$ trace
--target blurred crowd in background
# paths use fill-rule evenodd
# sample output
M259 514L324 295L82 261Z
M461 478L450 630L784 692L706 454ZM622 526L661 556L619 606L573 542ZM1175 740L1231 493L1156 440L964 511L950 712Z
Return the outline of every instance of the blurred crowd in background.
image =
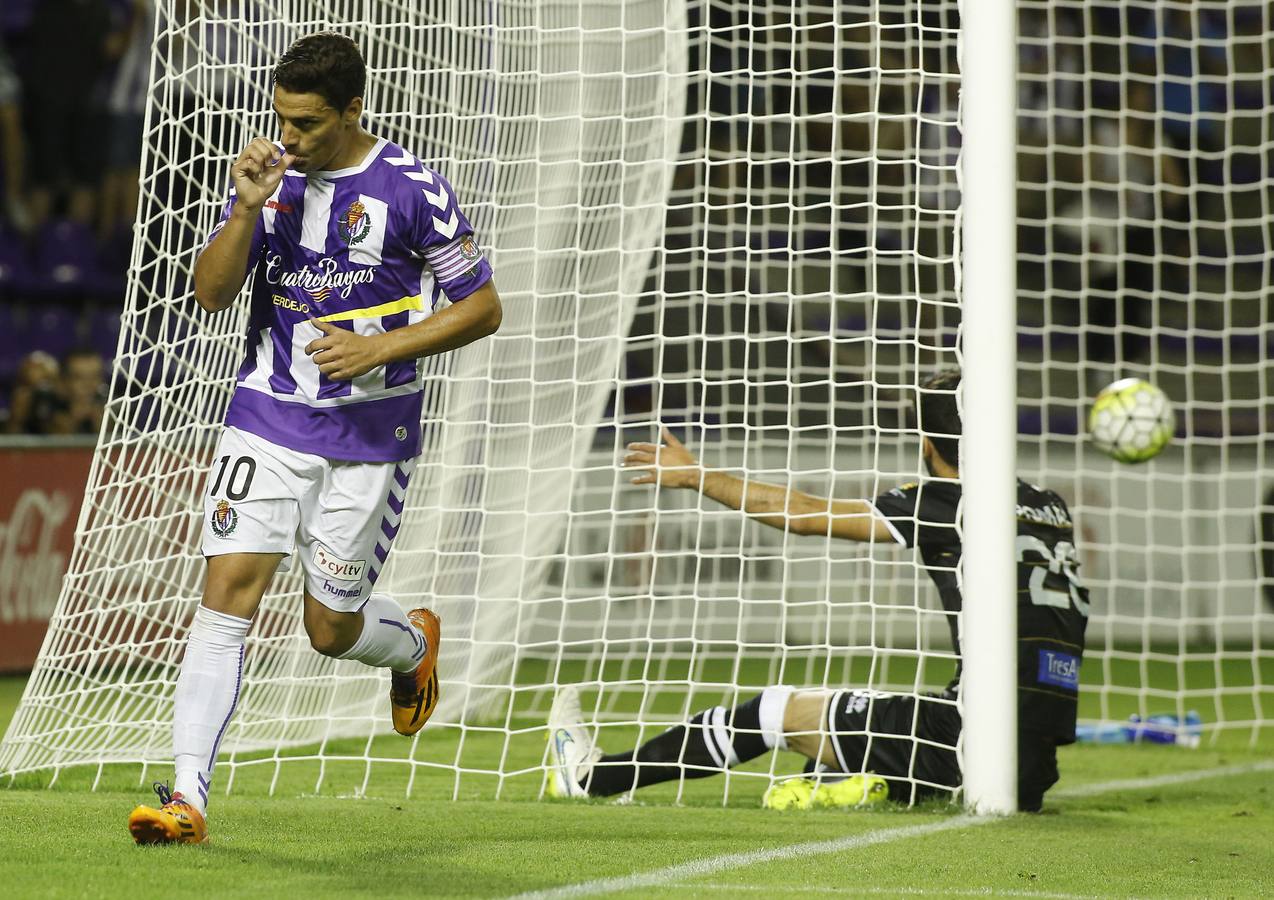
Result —
M911 383L917 371L936 367L955 345L960 318L955 265L959 94L956 4L949 2L811 0L798 4L707 2L708 37L692 41L691 84L683 164L676 173L658 280L638 311L626 364L648 396L626 391L625 408L641 415L657 406L711 418L717 410L763 410L759 423L871 428L905 415L906 402L887 412L879 387ZM1188 435L1257 435L1274 424L1274 199L1274 4L1256 0L1018 0L1017 233L1018 434L1076 436L1095 392L1121 376L1150 377L1182 405L1182 430ZM670 386L668 371L696 373L697 353L713 368L705 389L700 375ZM979 52L978 36L965 35L965 52ZM800 331L801 341L768 340Z
M3 0L0 9L0 243L0 429L12 434L97 434L106 389L105 375L116 347L137 202L150 41L154 13L153 0Z
M1129 363L1182 369L1269 358L1266 309L1274 236L1274 44L1274 10L1264 2L1019 0L1018 212L1019 334L1023 397L1083 397L1089 388L1029 374L1059 360L1076 370L1097 361L1105 379ZM707 50L692 50L688 122L666 230L664 295L708 292L725 334L750 328L759 295L777 293L755 277L757 259L773 250L787 290L809 295L944 296L953 288L933 260L948 257L954 199L946 198L959 142L953 128L958 82L928 74L955 72L955 3L751 3L710 0L691 16L692 29L710 26ZM0 11L0 424L12 433L95 431L84 397L100 397L115 348L133 234L155 0L3 0ZM916 327L902 305L887 323L881 311L825 314L824 330ZM184 15L220 9L216 0L188 0ZM635 340L629 360L636 371L653 366ZM97 388L73 388L92 368ZM777 297L779 325L786 328L787 304ZM1235 400L1230 382L1216 389Z
M1260 363L1274 352L1267 329L1274 200L1274 5L1248 0L1168 0L1145 2L1023 0L1019 7L1018 283L1023 300L1037 299L1035 315L1023 310L1018 319L1074 341L1089 362L1131 361L1160 368L1219 367L1242 361ZM1254 401L1265 389L1253 383L1238 392ZM1036 333L1035 343L1046 343L1051 335Z

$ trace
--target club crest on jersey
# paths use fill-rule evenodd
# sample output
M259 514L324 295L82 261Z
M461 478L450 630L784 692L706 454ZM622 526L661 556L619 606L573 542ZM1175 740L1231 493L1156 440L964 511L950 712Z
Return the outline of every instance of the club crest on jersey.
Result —
M481 253L476 243L471 235L464 235L458 242L460 254L465 260L474 261L480 258Z
M342 240L349 246L356 245L365 239L371 231L372 222L363 203L355 200L342 214L338 222L338 233Z
M235 531L238 521L238 513L225 499L217 501L217 505L210 518L211 529L215 536L222 538L227 537Z

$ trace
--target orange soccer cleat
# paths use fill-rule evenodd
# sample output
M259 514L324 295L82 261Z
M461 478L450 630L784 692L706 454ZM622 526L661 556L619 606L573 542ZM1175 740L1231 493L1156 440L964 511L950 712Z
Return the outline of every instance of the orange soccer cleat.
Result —
M390 695L393 725L397 732L405 736L414 735L425 725L435 708L439 697L439 686L436 669L440 636L440 618L429 609L417 608L407 614L408 620L423 634L426 644L423 657L413 673L391 673L391 684Z
M128 820L129 830L137 844L203 843L208 840L208 831L205 818L198 808L186 801L180 793L172 793L165 784L155 782L153 786L160 800L160 807L156 809L142 805L134 809Z

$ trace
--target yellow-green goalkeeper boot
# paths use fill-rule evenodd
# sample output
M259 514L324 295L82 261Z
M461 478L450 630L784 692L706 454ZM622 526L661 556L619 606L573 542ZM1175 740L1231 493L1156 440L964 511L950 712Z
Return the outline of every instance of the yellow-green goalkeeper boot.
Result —
M813 806L827 808L847 808L873 806L886 802L888 798L888 786L885 778L869 773L854 775L834 781L824 780L814 790L812 800Z
M808 809L811 805L811 799L814 789L814 780L807 778L789 778L772 784L765 792L762 803L764 808L780 810L795 809Z
M823 780L820 784L811 778L805 777L788 779L772 784L763 797L763 807L771 809L848 808L872 806L885 802L888 797L888 787L885 779L873 774L859 774L833 781Z

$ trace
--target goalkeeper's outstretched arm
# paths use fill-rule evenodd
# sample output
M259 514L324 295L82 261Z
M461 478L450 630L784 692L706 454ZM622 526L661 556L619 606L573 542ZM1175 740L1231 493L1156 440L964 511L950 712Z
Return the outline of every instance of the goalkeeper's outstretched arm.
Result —
M789 487L744 479L724 471L702 468L694 455L664 426L660 431L664 444L630 443L622 466L640 470L632 479L633 484L658 484L670 487L696 490L725 505L742 511L766 525L800 535L823 535L850 540L895 543L893 534L869 502L818 497Z

